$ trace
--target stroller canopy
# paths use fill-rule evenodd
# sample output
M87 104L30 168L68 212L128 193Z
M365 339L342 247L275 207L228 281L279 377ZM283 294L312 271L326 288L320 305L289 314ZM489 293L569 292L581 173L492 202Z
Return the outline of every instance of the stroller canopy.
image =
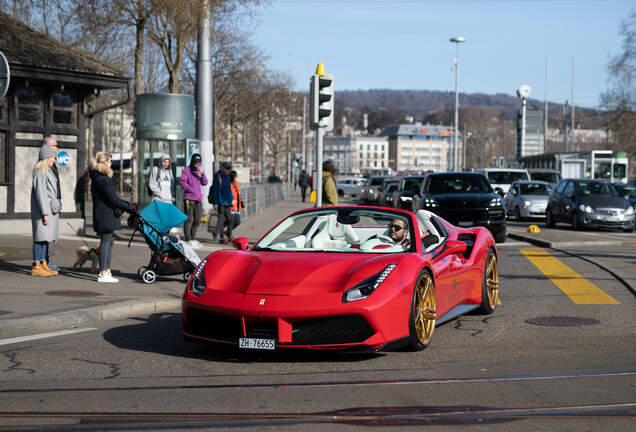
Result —
M171 229L186 221L188 217L178 209L175 205L155 200L139 212L142 218L157 231L161 233L166 233Z

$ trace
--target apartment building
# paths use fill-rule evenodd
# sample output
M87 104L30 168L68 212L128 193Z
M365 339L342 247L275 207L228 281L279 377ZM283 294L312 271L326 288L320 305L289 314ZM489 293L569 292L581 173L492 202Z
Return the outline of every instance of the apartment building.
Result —
M420 123L406 124L387 127L380 135L388 139L388 164L393 170L398 172L414 170L426 171L431 170L436 172L452 170L453 128L449 126L439 125L424 125ZM461 142L459 142L458 154L462 153Z

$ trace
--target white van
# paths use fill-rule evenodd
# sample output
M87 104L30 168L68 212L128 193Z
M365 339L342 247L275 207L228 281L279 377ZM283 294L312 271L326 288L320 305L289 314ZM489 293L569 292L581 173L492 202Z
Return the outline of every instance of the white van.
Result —
M504 168L476 168L474 172L479 172L483 174L487 177L489 182L495 191L498 188L502 189L502 193L507 193L512 182L520 180L531 180L528 172L526 169Z

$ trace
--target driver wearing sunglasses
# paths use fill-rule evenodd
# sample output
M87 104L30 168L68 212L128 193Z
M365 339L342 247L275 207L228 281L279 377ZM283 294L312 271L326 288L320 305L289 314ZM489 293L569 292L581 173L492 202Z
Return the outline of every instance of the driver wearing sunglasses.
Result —
M388 225L388 236L397 244L407 247L410 245L410 241L406 238L408 233L408 227L407 223L403 220L399 219L393 219Z

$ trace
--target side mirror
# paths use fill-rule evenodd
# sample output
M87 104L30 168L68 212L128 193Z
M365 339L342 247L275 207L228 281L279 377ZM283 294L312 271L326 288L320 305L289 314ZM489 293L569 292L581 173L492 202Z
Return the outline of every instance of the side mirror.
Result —
M232 243L237 250L247 251L249 244L249 240L245 237L241 237L233 240Z
M502 197L504 196L504 192L502 188L500 187L496 187L494 190L496 194L500 195Z
M447 240L444 244L443 249L438 255L434 257L433 261L436 262L450 255L455 254L460 254L466 251L467 247L466 243L460 241L454 240Z

